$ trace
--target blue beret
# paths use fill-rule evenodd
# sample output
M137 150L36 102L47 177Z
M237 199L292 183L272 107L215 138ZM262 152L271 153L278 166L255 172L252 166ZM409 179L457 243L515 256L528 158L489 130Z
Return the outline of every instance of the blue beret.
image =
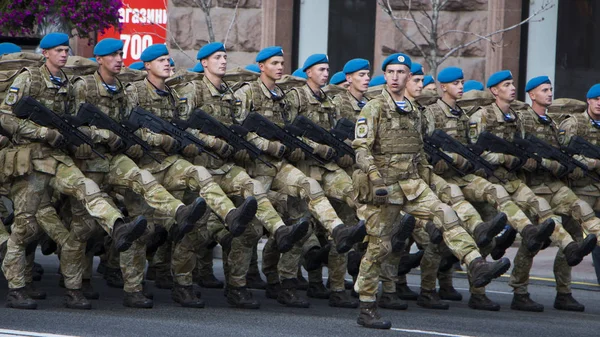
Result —
M225 46L220 42L212 42L205 45L198 51L197 56L197 60L201 60L210 56L216 52L221 51L225 52Z
M425 75L423 81L423 85L424 87L435 82L433 76L429 75Z
M67 34L54 32L55 33L50 33L46 35L41 39L40 44L40 48L45 49L50 49L54 48L58 46L69 46L69 38Z
M336 73L331 77L330 82L330 84L338 85L346 81L346 74L342 71Z
M343 73L345 74L349 74L362 70L370 70L370 64L368 60L360 58L356 58L349 61L344 65L343 69Z
M487 88L490 88L506 80L508 80L513 79L512 74L509 70L502 70L500 71L495 73L490 76L487 82Z
M88 58L89 60L97 63L97 61L95 57L92 57Z
M0 55L8 54L12 53L16 53L21 52L21 48L17 45L9 42L3 42L5 43L0 43Z
M245 69L254 72L259 73L261 72L259 66L256 64L250 64L245 67Z
M386 83L384 76L385 75L380 75L372 78L369 83L369 87L371 87L381 85Z
M144 62L140 61L139 61L132 63L128 68L135 70L143 70L145 69Z
M551 82L548 76L538 76L528 81L525 88L525 91L528 92L536 88L542 84L551 84Z
M600 95L600 84L596 84L592 86L587 93L586 98L590 99L599 97Z
M300 68L299 68L293 72L292 75L293 76L302 78L307 79L307 76L305 72Z
M204 69L201 63L197 63L193 68L188 68L189 71L199 73L204 73Z
M421 64L419 63L413 62L410 70L413 75L424 75L423 68Z
M170 67L174 67L175 65L174 61L171 57L169 60L169 63Z
M271 46L263 49L257 54L255 61L259 63L263 62L272 57L277 56L283 56L283 51L282 47L278 46Z
M122 40L118 39L110 38L105 38L97 43L93 51L93 55L98 56L102 56L109 55L113 53L123 49L124 44L123 44Z
M330 63L326 54L313 54L308 57L304 63L302 70L305 72L311 67L317 64Z
M402 53L397 53L389 56L383 61L382 65L382 69L384 72L388 64L401 64L406 65L409 69L412 67L412 63L410 57Z
M140 59L144 62L150 62L161 56L168 55L169 53L168 49L167 49L166 45L162 44L153 44L145 49L142 53Z
M473 90L482 91L484 90L484 86L483 83L480 82L475 80L469 80L464 83L464 87L463 89L464 93L468 92Z
M441 83L450 83L460 79L463 79L464 77L462 69L457 67L448 67L441 70L438 74L438 81Z

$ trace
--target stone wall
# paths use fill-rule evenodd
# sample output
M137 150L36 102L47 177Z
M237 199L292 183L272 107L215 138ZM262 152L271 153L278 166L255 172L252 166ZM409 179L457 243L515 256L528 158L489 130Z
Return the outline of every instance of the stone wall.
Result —
M224 41L227 34L226 47L228 51L229 68L246 65L253 62L256 54L261 49L262 19L262 0L240 0L237 13L234 8L238 0L213 0L210 14L216 41ZM169 20L168 25L168 44L173 58L178 68L185 68L192 67L196 62L196 55L198 50L209 41L209 37L205 15L196 0L169 0L168 9ZM235 20L231 21L235 14Z

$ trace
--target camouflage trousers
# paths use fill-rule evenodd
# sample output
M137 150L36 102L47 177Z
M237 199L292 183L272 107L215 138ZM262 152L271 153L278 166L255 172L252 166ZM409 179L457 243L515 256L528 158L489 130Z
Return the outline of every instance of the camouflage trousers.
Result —
M467 264L481 256L473 239L459 224L459 220L455 212L447 205L441 202L435 194L427 185L425 181L418 179L407 182L415 187L413 189L423 191L411 200L404 198L404 204L400 205L394 204L388 204L381 206L367 205L373 207L379 208L379 212L366 212L371 214L367 219L368 248L365 255L361 261L359 274L354 289L359 295L361 301L371 302L375 300L378 287L378 283L381 273L381 264L391 251L391 238L392 224L396 222L403 211L421 219L430 220L439 228L443 229L444 241L451 251L462 261ZM395 191L391 193L402 193L400 187L394 186L388 186L388 191ZM398 200L398 195L393 195L389 197Z
M565 220L562 225L572 237L579 241L583 240L583 232L596 234L600 232L600 220L596 217L592 208L589 203L579 198L570 188L560 181L555 180L532 188L539 197L543 197L551 205L553 212L562 216ZM528 292L527 288L529 281L529 271L532 267L534 254L528 253L525 248L518 251L523 251L519 259L515 258L514 264L520 266L520 270L524 270L528 273L512 273L509 285L513 287L515 293L524 294ZM571 268L567 263L566 259L562 251L564 249L559 249L556 256L554 266L554 271L556 282L556 288L558 293L571 293Z
M15 207L15 221L12 227L12 232L7 244L7 253L2 266L3 271L9 283L10 289L25 287L25 249L27 244L36 239L42 228L56 242L61 245L61 256L67 259L67 274L72 270L80 270L74 277L79 278L83 267L81 258L77 258L84 248L72 232L67 231L50 203L50 198L48 188L50 186L60 193L74 197L84 204L88 214L101 224L106 231L110 233L116 220L121 219L122 215L102 194L97 184L84 176L82 172L73 164L69 165L57 162L54 178L52 175L35 171L26 176L15 178L11 187L10 195ZM71 259L75 260L79 265L69 266Z

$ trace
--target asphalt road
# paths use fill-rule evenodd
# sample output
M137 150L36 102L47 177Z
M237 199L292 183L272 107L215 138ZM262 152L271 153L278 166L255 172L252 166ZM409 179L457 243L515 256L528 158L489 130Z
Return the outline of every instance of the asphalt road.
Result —
M48 292L48 299L39 302L39 310L29 311L4 308L2 304L7 292L6 280L0 281L0 336L47 336L53 334L76 336L353 336L529 336L533 337L568 336L597 336L600 329L600 291L593 287L577 287L573 292L574 296L587 306L584 314L553 310L554 289L549 281L535 282L529 288L534 299L545 305L546 309L544 313L524 313L510 310L511 293L505 278L492 283L488 288L488 296L502 305L501 312L483 312L470 309L467 305L468 300L467 281L461 277L456 278L455 284L464 296L463 302L453 302L449 311L436 311L420 308L413 302L409 303L409 309L405 311L381 310L382 314L393 322L393 330L381 331L363 328L355 324L359 309L338 309L329 307L326 300L311 299L311 307L307 309L296 309L283 307L274 300L266 299L263 291L254 290L254 296L263 304L259 310L241 310L228 307L222 291L205 289L202 296L208 305L203 309L182 308L170 300L170 291L157 289L149 282L155 296L155 308L149 310L125 308L121 303L122 295L121 290L106 287L100 275L94 275L93 284L101 292L101 299L93 302L93 311L81 311L66 309L63 305L63 289L58 287L57 262L55 257L41 257L37 260L45 267L46 273L38 286ZM407 280L418 291L419 275L411 274ZM220 260L216 260L215 267L218 276L222 277Z

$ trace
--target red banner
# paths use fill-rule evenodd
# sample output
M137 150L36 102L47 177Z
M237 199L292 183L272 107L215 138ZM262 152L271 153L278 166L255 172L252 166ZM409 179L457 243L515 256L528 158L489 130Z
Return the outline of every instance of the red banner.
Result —
M99 34L98 40L109 37L120 39L124 42L123 53L124 51L124 63L127 66L134 62L138 61L143 50L147 47L153 44L166 42L167 30L167 0L123 0L123 7L118 11L121 17L122 29L120 33L114 29L108 30L103 34Z

